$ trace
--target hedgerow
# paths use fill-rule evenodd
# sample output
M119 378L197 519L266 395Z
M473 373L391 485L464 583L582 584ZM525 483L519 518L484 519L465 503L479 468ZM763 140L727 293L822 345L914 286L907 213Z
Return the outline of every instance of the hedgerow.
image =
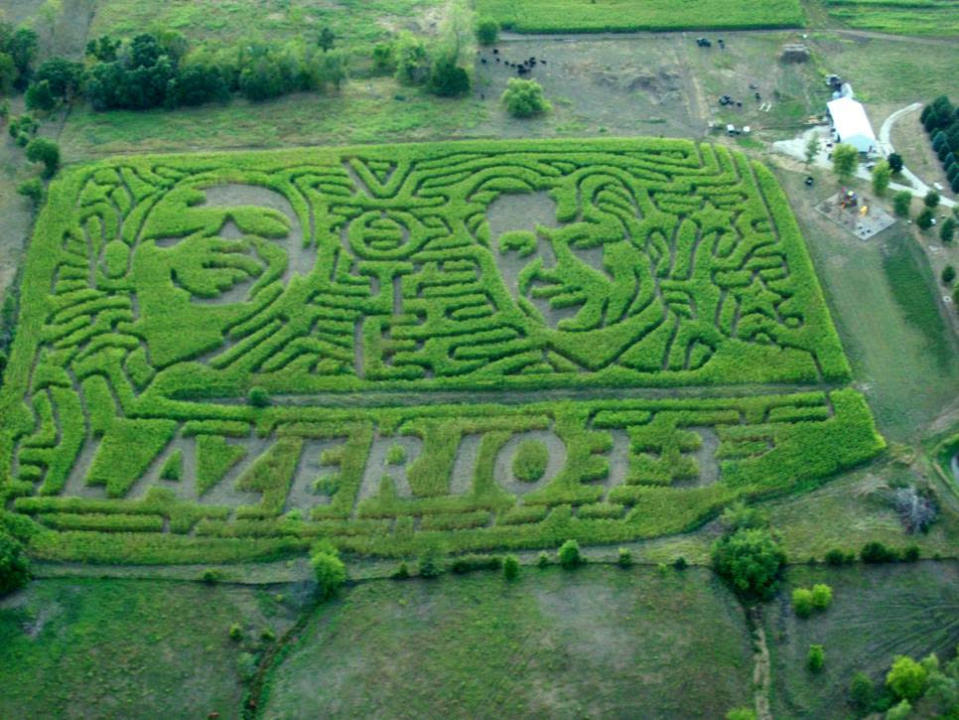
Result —
M731 501L806 490L883 449L862 395L851 389L815 390L820 383L843 384L851 375L797 226L772 173L727 149L662 140L484 142L196 156L125 158L66 170L52 185L27 258L18 330L0 394L0 496L44 527L29 544L38 557L100 561L175 562L272 557L327 537L341 551L401 557L436 549L458 553L560 546L562 542L615 543L695 529ZM559 401L535 394L546 389L642 388L705 387L693 396ZM495 208L519 193L555 206L556 227L500 228ZM358 406L359 391L468 391L469 402ZM516 402L484 402L485 390L520 393ZM810 385L809 392L776 392L775 384ZM263 388L269 403L246 401L252 388Z

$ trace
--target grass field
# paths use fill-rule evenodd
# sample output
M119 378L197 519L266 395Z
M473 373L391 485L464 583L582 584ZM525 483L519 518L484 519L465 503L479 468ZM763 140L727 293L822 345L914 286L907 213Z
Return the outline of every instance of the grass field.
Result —
M833 603L827 611L804 620L796 617L789 608L787 592L782 594L775 607L766 607L766 625L773 661L773 710L776 717L834 720L853 716L848 703L848 689L853 674L858 671L867 672L879 686L895 655L906 654L918 658L935 651L944 659L952 657L959 641L959 566L953 562L925 562L908 566L858 566L838 569L797 567L789 569L787 588L825 582L833 587ZM822 673L815 676L805 668L805 659L809 644L824 644L827 662Z
M823 0L830 17L846 26L859 29L910 35L959 35L959 6L952 0Z
M851 389L821 390L848 380L849 371L797 227L772 174L739 154L684 141L631 140L564 143L474 143L242 155L128 158L74 169L53 186L28 259L21 323L3 396L6 488L18 509L54 531L37 534L33 549L43 557L158 562L263 556L304 547L319 536L331 536L343 549L396 556L437 544L448 550L551 546L572 535L586 542L616 542L689 530L737 496L758 497L806 488L873 455L883 446L861 396ZM710 391L620 400L588 400L593 389L733 387L741 397L709 397ZM550 461L538 477L514 476L510 462L523 439L541 443ZM347 391L406 392L413 407L357 409ZM485 390L526 405L481 402ZM437 393L442 403L417 409L416 399ZM540 400L533 392L553 388L561 400Z
M379 582L352 589L342 600L317 612L283 661L272 670L261 716L275 720L309 717L472 718L525 717L576 718L714 718L725 709L749 703L750 649L742 612L729 592L706 572L698 570L662 575L651 569L593 568L575 571L524 569L516 584L506 584L497 572L428 582Z
M297 611L295 588L252 588L203 585L191 582L104 580L47 580L34 582L26 591L0 602L0 716L7 718L52 717L67 719L95 718L102 720L205 717L216 711L223 720L240 717L244 677L255 665L255 656L271 643L260 639L265 629L279 636L291 625ZM228 631L235 622L243 628L243 640L231 640ZM277 591L287 593L282 602L276 600Z
M519 32L588 32L687 29L710 28L718 29L786 27L802 26L805 16L798 0L753 0L745 2L735 2L728 0L609 0L599 3L585 3L580 0L524 0L520 3L509 0L477 0L477 10L480 15L495 18L507 29Z

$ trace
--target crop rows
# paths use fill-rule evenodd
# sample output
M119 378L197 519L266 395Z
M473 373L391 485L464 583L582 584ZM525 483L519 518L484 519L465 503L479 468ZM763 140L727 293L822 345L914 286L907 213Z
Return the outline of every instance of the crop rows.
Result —
M53 185L28 254L17 337L0 399L0 499L42 524L33 551L49 557L157 562L260 557L303 546L322 535L355 552L399 555L431 542L452 550L544 546L565 533L588 542L611 542L687 530L737 496L757 497L802 489L873 455L882 446L862 397L854 391L831 389L849 380L849 370L795 222L772 174L737 153L681 140L466 143L283 153L128 158L70 170ZM649 398L536 402L536 390L660 387ZM346 392L383 392L386 399L367 410L352 407ZM664 388L725 386L723 397L662 393ZM515 404L490 404L477 392L515 392ZM389 407L395 391L414 392L411 407ZM524 466L515 474L509 464L524 441Z

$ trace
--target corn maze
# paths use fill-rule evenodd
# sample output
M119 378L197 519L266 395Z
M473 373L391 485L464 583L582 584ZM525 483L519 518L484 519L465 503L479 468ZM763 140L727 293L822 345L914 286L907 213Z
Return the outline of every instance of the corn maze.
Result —
M736 497L762 497L807 489L878 452L883 445L862 395L847 386L851 375L795 221L772 174L735 152L683 140L480 142L194 156L123 158L68 170L52 187L29 250L16 338L0 397L0 501L38 523L31 551L44 558L122 562L222 561L274 557L326 538L347 551L395 557L434 547L447 551L548 547L571 536L588 543L620 542L692 529Z

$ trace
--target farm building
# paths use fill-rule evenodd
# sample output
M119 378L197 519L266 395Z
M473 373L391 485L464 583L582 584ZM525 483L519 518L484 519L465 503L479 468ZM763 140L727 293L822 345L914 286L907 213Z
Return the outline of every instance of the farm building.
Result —
M877 141L869 120L862 104L848 97L841 97L827 103L827 111L839 142L845 143L856 147L860 153L875 152Z

